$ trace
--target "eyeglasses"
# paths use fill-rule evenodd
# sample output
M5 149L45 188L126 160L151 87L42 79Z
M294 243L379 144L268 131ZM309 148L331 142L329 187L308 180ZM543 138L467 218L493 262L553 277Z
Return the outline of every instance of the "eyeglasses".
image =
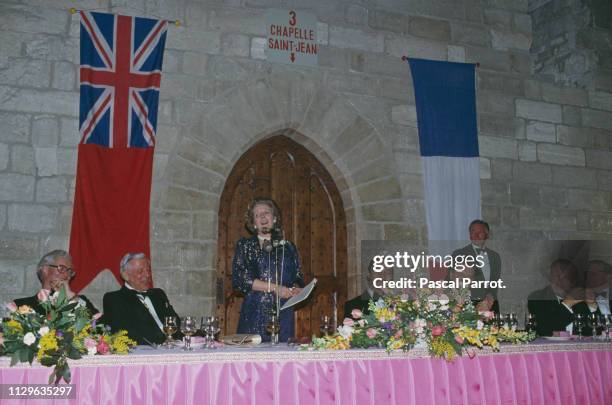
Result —
M55 269L61 274L68 274L71 276L75 275L74 269L70 267L68 267L64 265L54 265L48 264L47 266Z

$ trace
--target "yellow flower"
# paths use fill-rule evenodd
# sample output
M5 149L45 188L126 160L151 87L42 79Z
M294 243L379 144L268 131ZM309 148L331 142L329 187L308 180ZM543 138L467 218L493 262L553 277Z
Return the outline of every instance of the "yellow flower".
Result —
M37 359L40 361L45 354L50 351L57 350L58 348L58 344L57 339L55 334L55 330L51 330L51 331L40 338L39 345L39 349L37 355Z
M449 361L453 360L456 354L456 353L452 345L447 341L443 339L439 338L434 338L431 343L431 351L434 356L444 358Z
M110 345L111 349L111 352L119 354L128 354L129 348L136 345L136 342L127 336L127 331L122 330L111 336L111 341ZM107 341L106 339L103 340Z
M382 323L390 321L395 319L396 315L394 311L393 311L388 308L381 308L375 310L375 316L378 321Z
M23 328L21 324L18 321L14 320L9 320L9 321L5 323L9 328L14 330L16 331L23 332Z

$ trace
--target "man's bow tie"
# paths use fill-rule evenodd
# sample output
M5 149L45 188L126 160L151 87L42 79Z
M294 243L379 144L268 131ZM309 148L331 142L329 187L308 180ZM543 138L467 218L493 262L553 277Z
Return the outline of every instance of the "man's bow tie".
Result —
M144 291L140 291L134 290L135 294L140 296L143 298L149 297L150 299L152 296L152 291L150 290Z

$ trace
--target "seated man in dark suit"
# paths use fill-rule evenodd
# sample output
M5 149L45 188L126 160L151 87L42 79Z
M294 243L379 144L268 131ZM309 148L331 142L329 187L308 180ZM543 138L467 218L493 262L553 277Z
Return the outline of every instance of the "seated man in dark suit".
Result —
M459 277L468 277L475 281L494 281L499 279L501 274L501 259L499 254L486 246L486 242L489 238L490 229L488 223L480 219L476 219L469 224L469 232L471 243L462 248L457 250L452 253L452 257L463 256L480 257L485 265L481 267L476 266L471 269L467 269L462 272L456 271L451 272L450 278ZM497 289L489 288L471 289L471 298L478 311L492 311L496 313L500 313L499 304L497 298Z
M374 286L374 279L379 278L382 280L393 280L393 269L387 268L380 272L373 271L374 263L373 260L369 263L368 272L366 276L366 287L360 295L346 302L344 306L344 318L352 318L351 312L355 309L360 310L365 315L369 314L369 304L370 300L376 301L387 292Z
M611 314L612 300L610 284L612 283L612 266L601 260L591 260L586 274L585 285L585 303L588 307L590 313L595 313L600 316L602 315L606 316Z
M158 288L150 288L151 282L150 263L144 253L128 253L122 259L120 265L120 272L125 284L117 291L106 293L103 298L104 316L107 324L111 326L113 332L120 330L127 330L129 337L141 344L163 343L166 339L163 330L165 318L171 316L176 318L177 327L180 331L180 320L170 303L164 291ZM177 332L174 337L179 338L181 334Z
M37 276L41 283L41 290L33 296L13 300L17 306L27 305L33 309L37 313L44 314L44 310L40 303L38 296L49 296L60 289L63 286L68 297L76 301L82 306L86 306L92 315L100 313L91 302L83 295L77 295L69 288L69 283L76 273L73 268L72 259L70 255L64 250L53 250L42 257L37 266Z
M538 336L552 336L555 331L569 332L571 334L577 334L577 331L573 330L573 323L576 314L582 314L586 318L588 311L582 297L583 293L577 286L578 272L577 268L571 261L564 259L557 259L550 265L550 285L540 290L532 292L528 297L528 311L535 316ZM587 330L582 330L583 334L587 334Z

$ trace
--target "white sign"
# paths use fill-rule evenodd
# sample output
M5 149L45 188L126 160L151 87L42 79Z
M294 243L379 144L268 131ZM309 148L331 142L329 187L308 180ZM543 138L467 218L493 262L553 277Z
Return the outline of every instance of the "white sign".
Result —
M316 39L316 29L317 21L315 15L302 11L269 9L266 14L267 19L267 42L265 50L267 61L310 66L318 66L318 61L317 53L318 51L318 45Z

